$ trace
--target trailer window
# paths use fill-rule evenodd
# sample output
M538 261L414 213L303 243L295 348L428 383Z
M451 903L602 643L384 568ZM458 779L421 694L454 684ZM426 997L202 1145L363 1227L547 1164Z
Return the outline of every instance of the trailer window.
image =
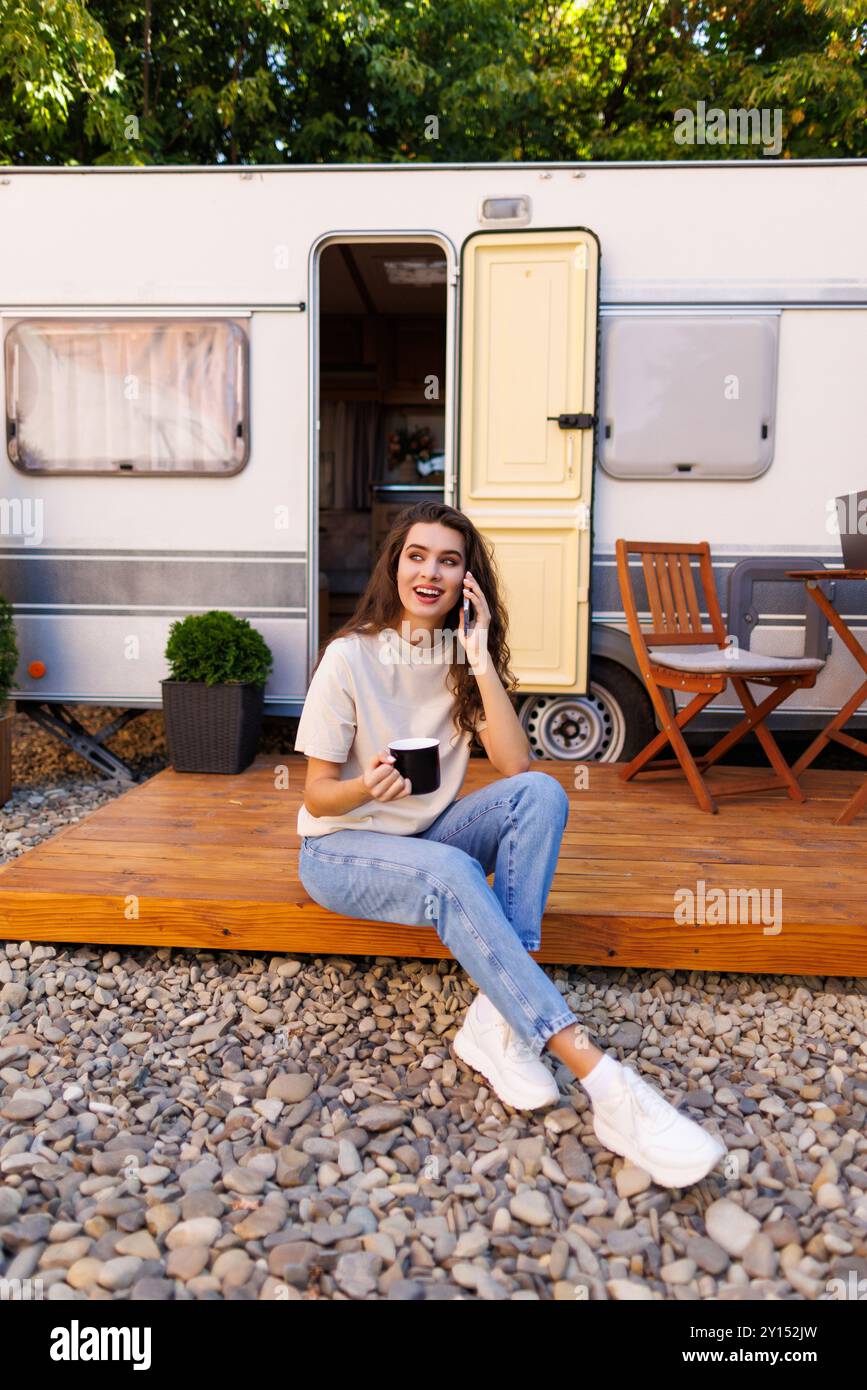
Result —
M247 396L247 333L238 321L211 319L92 319L18 320L9 330L5 344L7 451L13 464L31 473L232 474L244 466L248 455Z
M744 479L758 476L768 468L773 459L779 313L703 313L633 314L614 312L603 317L600 387L599 460L606 472L620 478Z

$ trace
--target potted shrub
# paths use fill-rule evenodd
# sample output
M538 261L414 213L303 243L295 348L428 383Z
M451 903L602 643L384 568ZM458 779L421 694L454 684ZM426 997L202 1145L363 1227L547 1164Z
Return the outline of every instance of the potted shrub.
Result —
M15 702L8 700L9 690L13 684L19 657L16 641L12 607L4 597L0 596L0 806L6 805L12 794L12 736L15 714Z
M245 620L224 611L214 610L175 621L171 626L165 652L171 675L161 681L166 737L171 764L176 771L240 773L254 758L262 725L265 685L273 665L272 654L260 633Z

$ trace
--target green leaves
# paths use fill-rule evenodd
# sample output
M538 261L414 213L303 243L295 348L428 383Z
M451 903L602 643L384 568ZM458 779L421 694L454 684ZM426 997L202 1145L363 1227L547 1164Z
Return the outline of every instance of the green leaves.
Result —
M4 706L13 683L19 658L12 607L5 597L0 596L0 710Z
M519 0L159 0L0 0L0 160L18 163L273 163L718 158L757 157L754 143L684 145L674 140L674 112L702 101L709 110L761 107L780 111L783 157L867 155L867 0L716 0L661 6L642 0L575 0L565 4Z
M264 686L273 667L272 652L261 635L248 621L221 610L213 610L206 613L190 615L171 624L165 652L170 668L170 679L184 681L203 681L208 685L251 681Z
M83 0L2 0L0 7L0 141L0 156L7 162L54 162L53 156L61 157L73 107L80 99L91 105L91 126L100 139L109 134L108 103L118 98L121 76L116 67L113 48Z

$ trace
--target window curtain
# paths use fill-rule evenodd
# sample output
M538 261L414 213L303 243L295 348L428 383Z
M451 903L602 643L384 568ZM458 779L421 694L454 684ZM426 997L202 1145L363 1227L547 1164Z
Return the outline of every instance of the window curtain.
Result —
M121 460L147 470L197 469L215 471L234 468L243 453L243 441L236 432L240 419L244 334L238 326L224 321L107 321L20 321L7 336L7 412L16 420L19 455L24 465L69 470L115 469Z
M320 454L332 453L334 462L334 481L332 507L341 510L357 510L371 507L369 483L384 478L386 458L385 413L381 404L375 401L327 401L320 402Z

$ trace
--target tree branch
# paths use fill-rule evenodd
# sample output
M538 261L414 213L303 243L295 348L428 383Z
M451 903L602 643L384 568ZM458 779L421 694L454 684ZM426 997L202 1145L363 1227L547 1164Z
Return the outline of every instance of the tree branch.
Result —
M144 23L144 49L143 72L143 117L147 118L149 114L149 85L151 58L151 32L152 0L145 0Z

